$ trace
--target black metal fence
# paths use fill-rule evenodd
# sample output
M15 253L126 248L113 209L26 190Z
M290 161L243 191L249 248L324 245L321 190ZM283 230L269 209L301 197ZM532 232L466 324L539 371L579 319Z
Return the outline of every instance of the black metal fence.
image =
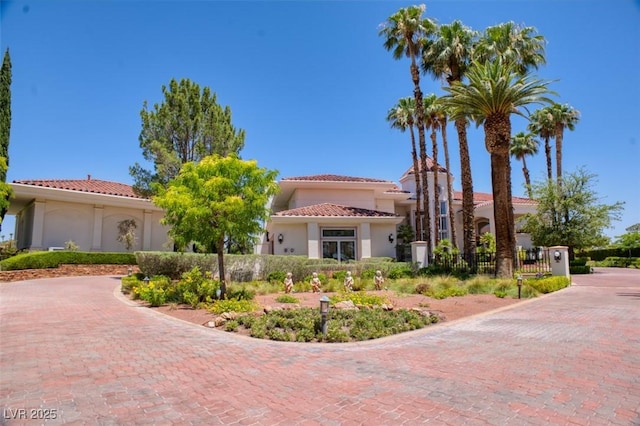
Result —
M452 255L436 255L432 256L429 262L429 268L436 273L462 273L492 275L496 275L496 258L495 253L477 253L470 258L462 254ZM528 250L519 250L514 264L515 273L533 274L550 272L549 248L533 248Z

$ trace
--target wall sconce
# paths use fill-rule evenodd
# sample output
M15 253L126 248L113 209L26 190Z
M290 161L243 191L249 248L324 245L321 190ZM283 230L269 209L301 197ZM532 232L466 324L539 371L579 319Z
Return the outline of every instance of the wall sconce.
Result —
M284 240L284 237L282 233L280 233L277 238L279 243L282 244Z
M393 243L394 241L394 236L392 232L390 235L389 233L388 239L390 243Z
M554 253L554 259L557 263L558 262L561 260L561 252L559 250L555 250Z

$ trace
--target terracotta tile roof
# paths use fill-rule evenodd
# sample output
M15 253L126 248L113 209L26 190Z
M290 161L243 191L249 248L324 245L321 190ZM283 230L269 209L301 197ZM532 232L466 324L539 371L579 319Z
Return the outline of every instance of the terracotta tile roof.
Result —
M391 183L390 181L379 179L347 176L331 174L323 174L319 175L314 175L293 177L283 178L282 181L306 181L329 182L354 182L377 183Z
M14 180L13 183L58 189L109 195L134 198L141 198L133 192L132 186L120 183L89 178L82 180L62 180L58 179L46 180Z
M322 217L396 217L396 215L392 213L353 207L339 205L327 203L308 206L277 212L272 216L299 216Z
M428 156L426 160L427 164L427 170L429 171L433 171L434 169L435 164L432 158ZM413 175L414 173L413 165L411 165L403 174L401 179L408 175ZM442 166L438 164L437 166L439 171L443 173L447 173L447 170ZM421 170L420 160L418 160L419 169Z
M485 205L493 202L493 198L492 194L488 193L478 192L474 192L474 202L476 206ZM512 202L515 204L521 204L534 205L538 203L535 200L527 198L512 196ZM462 200L462 191L454 191L454 200Z

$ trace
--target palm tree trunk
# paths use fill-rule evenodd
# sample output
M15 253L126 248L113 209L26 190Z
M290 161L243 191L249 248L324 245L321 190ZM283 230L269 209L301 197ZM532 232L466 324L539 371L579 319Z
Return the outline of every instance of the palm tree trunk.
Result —
M545 151L546 161L548 180L552 180L553 176L552 175L552 165L551 152L551 148L549 140L550 139L549 137L545 137Z
M443 147L445 158L445 166L447 170L446 181L447 179L447 205L449 225L449 235L453 248L457 250L458 246L456 238L454 216L454 212L451 206L453 199L452 178L451 180L450 163L446 128L447 122L443 119L441 126Z
M521 159L522 159L523 167L522 169L525 180L528 196L531 200L532 196L532 191L529 171L526 165L525 156L523 155Z
M456 118L455 123L458 137L460 153L462 194L463 198L462 206L463 224L463 248L465 259L471 266L475 266L475 245L473 185L466 129L467 121L465 118Z
M496 234L496 275L500 278L512 278L515 246L515 229L513 221L513 209L510 185L511 181L510 175L511 171L509 150L511 126L509 116L489 116L484 124L485 136L485 144L488 152L490 153L493 197L494 223Z
M436 126L435 121L432 126L431 137L432 144L433 164L434 162L433 171L434 199L434 246L438 245L440 238L440 202L439 204L440 194L438 182L440 180L438 179L439 169L437 161L438 157L437 138L436 132L435 130Z
M558 187L562 187L562 154L563 132L563 126L560 124L556 126L555 138L556 140L556 176Z
M412 144L412 155L414 175L416 190L415 189L416 201L416 210L415 233L415 240L417 241L422 239L422 233L421 212L421 196L420 171L416 146L413 126L412 124L409 128Z
M425 239L427 243L427 256L430 257L431 253L431 230L429 206L429 195L426 157L427 159L424 121L424 111L423 98L419 83L419 70L415 61L415 56L411 56L411 65L410 69L414 85L414 95L416 103L416 110L419 141L421 167L422 171L423 208L424 216L422 225L425 235Z

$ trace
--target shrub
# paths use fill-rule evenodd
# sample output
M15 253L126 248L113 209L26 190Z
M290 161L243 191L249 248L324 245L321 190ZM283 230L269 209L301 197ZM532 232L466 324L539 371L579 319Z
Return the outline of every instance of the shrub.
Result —
M256 294L255 290L251 289L245 284L232 283L227 286L227 292L226 296L228 299L245 300L249 301L254 299Z
M467 289L460 287L447 287L449 288L444 288L433 290L426 295L436 299L443 299L449 297L454 297L465 296L467 293Z
M384 296L374 294L370 294L365 292L353 292L347 293L341 292L337 294L330 297L331 304L334 304L343 301L351 300L355 305L360 306L367 306L371 307L389 303L388 299Z
M414 276L414 273L411 267L407 266L403 266L405 267L401 267L395 268L390 270L387 275L389 279L410 278Z
M272 271L267 277L267 281L273 283L277 283L282 284L286 276L286 272L280 271Z
M299 303L299 300L295 297L291 295L287 294L286 294L278 296L275 300L276 302L281 303L289 303L294 304Z
M570 274L590 274L591 272L591 267L589 266L584 265L580 266L576 265L577 266L570 266Z
M209 309L212 313L216 314L220 314L226 312L234 312L239 313L248 312L252 312L258 308L257 304L250 300L245 300L228 299L224 300L217 300L213 303Z
M556 291L566 287L570 284L569 278L562 276L553 276L545 278L537 279L530 279L526 280L526 284L530 286L540 293L544 294Z
M176 287L177 301L186 303L195 308L200 303L211 303L216 297L216 292L220 287L220 283L216 280L212 280L210 271L203 272L197 266L188 271L183 273L181 278Z
M4 260L0 262L0 269L5 270L40 269L51 268L55 268L62 264L113 264L132 265L136 264L135 258L131 253L90 252L65 251L35 252L23 253Z
M161 288L156 287L151 281L148 285L144 285L139 288L139 298L149 303L153 307L157 307L162 305L166 302L167 296L165 290Z

